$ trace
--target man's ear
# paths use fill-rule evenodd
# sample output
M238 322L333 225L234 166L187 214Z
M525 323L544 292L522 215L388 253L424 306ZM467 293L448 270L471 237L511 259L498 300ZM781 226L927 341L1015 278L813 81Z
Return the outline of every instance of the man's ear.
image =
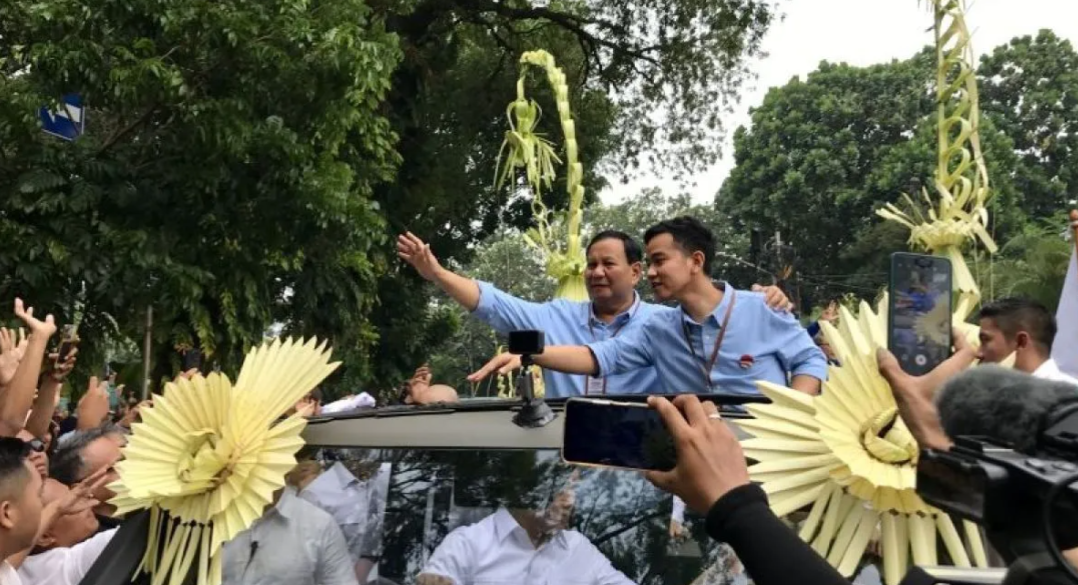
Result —
M643 275L643 266L641 262L635 262L630 265L630 269L632 274L632 278L634 286L639 283Z
M700 272L703 272L704 267L706 258L703 252L699 251L696 251L691 254L691 258L694 267L699 269Z
M1020 349L1029 347L1032 341L1030 336L1027 332L1023 331L1019 331L1015 337L1015 343L1016 349Z
M1 527L7 530L12 530L16 523L14 506L10 500L5 500L0 503L0 527Z
M56 540L55 536L52 531L54 529L50 528L50 529L41 535L37 540L35 544L41 548L53 548L56 544Z

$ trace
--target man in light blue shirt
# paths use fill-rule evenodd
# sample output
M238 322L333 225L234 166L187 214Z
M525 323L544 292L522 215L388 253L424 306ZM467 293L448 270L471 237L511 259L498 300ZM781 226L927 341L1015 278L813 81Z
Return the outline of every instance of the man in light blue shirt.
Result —
M657 369L662 393L715 393L758 396L755 381L764 380L816 395L827 375L826 358L794 316L770 311L762 295L737 290L725 283L714 284L710 276L710 263L716 249L713 235L702 223L692 217L680 217L654 225L645 235L649 265L647 276L659 300L677 299L681 309L654 312L643 326L615 339L575 346L550 346L534 361L543 368L588 375L617 375L648 367ZM470 378L479 379L514 362L511 356L497 357Z
M670 308L643 302L634 290L643 274L642 262L643 254L639 244L628 235L617 231L604 231L593 237L586 250L587 262L584 276L591 302L578 302L561 299L540 303L526 301L499 290L491 284L470 279L443 268L428 246L410 232L398 237L398 254L426 279L436 284L466 309L501 333L517 330L532 329L544 331L548 343L562 345L581 345L634 336L656 312L672 312ZM655 369L646 365L631 372L612 374L608 376L571 374L544 370L547 398L610 394L648 394L660 392L662 387ZM769 303L785 309L788 300L775 286L766 290Z

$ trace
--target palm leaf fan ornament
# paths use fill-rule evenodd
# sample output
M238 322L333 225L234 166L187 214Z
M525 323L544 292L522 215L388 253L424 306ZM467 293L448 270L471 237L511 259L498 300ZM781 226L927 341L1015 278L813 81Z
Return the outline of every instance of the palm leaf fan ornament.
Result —
M814 397L768 382L758 382L759 389L773 402L746 406L755 419L736 423L755 437L742 441L745 456L758 462L749 468L753 481L760 482L776 515L784 516L810 505L811 509L798 534L845 576L852 577L876 532L882 545L884 581L889 585L899 583L911 564L938 565L937 549L941 543L956 567L987 567L985 548L977 526L964 520L959 528L948 515L922 501L915 490L918 445L899 414L890 387L878 372L876 350L886 345L887 303L886 296L875 311L863 301L856 316L842 306L838 327L820 323L842 366L831 366L821 395Z
M542 251L546 258L548 274L558 283L554 297L580 301L588 299L583 273L586 262L581 237L584 195L583 166L579 159L574 120L571 113L568 86L564 72L558 67L553 56L542 50L523 52L520 61L521 68L517 84L517 98L506 107L509 126L497 162L497 187L513 183L517 172L522 171L532 195L532 209L538 226L523 236L526 242ZM565 139L566 187L569 200L568 209L556 219L542 202L542 191L552 187L556 176L555 166L562 162L555 152L553 144L536 130L543 111L536 102L526 97L525 84L530 66L544 71L554 94L559 122Z
M151 514L150 532L141 570L150 574L152 585L180 585L196 560L198 585L220 585L222 546L252 525L274 501L274 494L285 486L285 476L296 464L295 454L304 444L300 435L307 422L298 414L278 420L340 365L329 361L331 352L313 338L307 341L274 340L249 351L235 385L223 374L198 375L168 383L162 394L154 397L153 406L142 411L142 422L135 424L118 468L120 479L110 487L118 494L112 501L119 515L148 508Z

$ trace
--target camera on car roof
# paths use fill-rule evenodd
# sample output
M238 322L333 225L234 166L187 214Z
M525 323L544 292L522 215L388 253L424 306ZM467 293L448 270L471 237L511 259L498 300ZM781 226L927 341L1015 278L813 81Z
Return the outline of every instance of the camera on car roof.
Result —
M535 330L519 330L509 332L508 339L508 352L515 355L539 355L543 353L545 346L545 335L543 331Z

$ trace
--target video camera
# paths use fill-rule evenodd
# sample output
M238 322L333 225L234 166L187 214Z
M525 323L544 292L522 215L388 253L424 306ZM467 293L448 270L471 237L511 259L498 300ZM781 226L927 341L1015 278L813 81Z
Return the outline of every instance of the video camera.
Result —
M1078 574L1059 551L1078 547L1078 488L1074 484L1078 479L1078 405L1068 405L1053 414L1051 421L1038 436L1035 452L1022 453L989 438L972 436L958 437L950 451L925 450L921 455L917 471L917 492L929 504L978 524L984 528L990 542L1010 567L1002 581L1005 585L1032 584L1078 583Z

